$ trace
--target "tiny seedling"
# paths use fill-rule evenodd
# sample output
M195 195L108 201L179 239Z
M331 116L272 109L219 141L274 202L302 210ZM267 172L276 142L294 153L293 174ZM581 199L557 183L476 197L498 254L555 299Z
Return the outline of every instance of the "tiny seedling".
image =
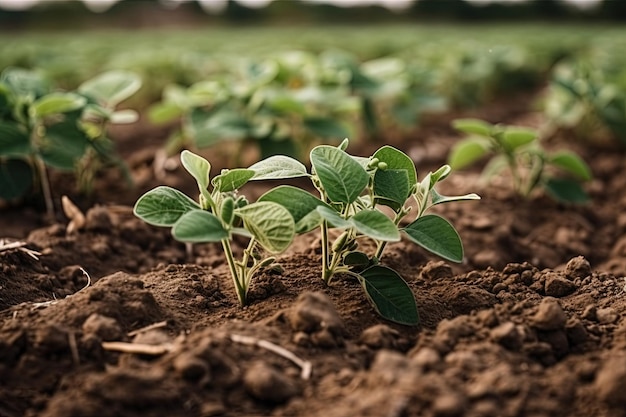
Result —
M418 181L414 163L406 154L390 146L383 146L369 158L355 157L347 154L348 139L337 147L323 145L313 148L310 154L312 172L308 175L299 162L285 156L274 156L257 163L249 168L255 172L253 180L278 179L308 176L320 194L319 198L299 188L283 185L269 191L258 199L262 202L274 202L287 209L294 218L297 233L306 233L319 227L321 236L322 279L329 285L338 274L347 274L359 279L369 300L378 313L385 318L403 324L416 325L419 319L415 298L409 286L395 271L378 263L387 243L400 241L402 232L413 242L449 261L461 262L463 258L463 247L458 233L448 221L437 215L424 213L432 206L452 201L480 199L476 194L448 197L439 194L433 187L448 176L451 170L447 165ZM412 199L417 203L417 218L406 226L399 225L413 209L405 204ZM377 245L373 254L359 250L363 239L370 239ZM340 234L331 242L329 229L337 229Z
M224 170L217 176L210 178L211 163L200 156L186 150L181 153L181 163L196 181L199 189L199 195L197 203L180 191L166 186L160 186L148 192L139 198L134 207L134 214L148 223L157 226L171 227L174 238L180 241L192 243L221 242L240 304L247 305L247 295L252 279L257 271L273 264L276 259L272 256L263 256L262 249L271 254L280 253L290 246L295 234L295 225L293 217L285 208L275 202L263 201L249 203L245 197L238 194L238 189L248 182L256 173L250 169L240 169ZM231 242L233 235L239 235L249 238L248 246L244 249L241 260L235 260L232 249Z
M489 179L507 169L510 173L513 187L516 193L524 198L528 198L535 189L542 188L552 197L558 201L577 203L582 203L588 200L588 196L580 184L592 178L591 169L575 152L563 150L554 152L546 152L539 142L538 134L535 130L526 128L504 125L493 125L480 119L458 119L453 122L453 128L468 135L454 146L449 156L449 164L455 169L462 169L490 155L492 156L483 171L483 176Z

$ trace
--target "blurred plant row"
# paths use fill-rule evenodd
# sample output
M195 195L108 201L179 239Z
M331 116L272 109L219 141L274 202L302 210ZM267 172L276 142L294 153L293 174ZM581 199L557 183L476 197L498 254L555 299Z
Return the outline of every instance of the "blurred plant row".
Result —
M173 131L164 148L169 155L176 155L180 150L206 148L224 140L257 145L260 159L278 153L300 158L321 142L338 144L343 138L383 138L391 132L418 127L422 115L480 106L514 93L538 89L548 82L541 104L550 124L540 132L544 138L565 129L592 143L609 141L626 144L626 58L613 52L625 46L618 36L578 34L565 35L557 29L528 34L520 41L513 31L480 32L474 29L451 36L445 28L422 32L405 29L383 30L364 43L355 31L332 31L319 36L301 36L290 40L296 33L273 31L271 37L248 30L227 42L185 33L167 38L178 47L166 42L159 47L162 37L138 37L131 42L119 34L116 42L98 42L96 37L71 38L60 48L35 37L0 47L0 146L0 199L10 200L23 195L35 186L46 193L46 168L73 170L82 189L87 189L96 171L105 165L119 164L107 132L107 124L133 122L137 115L131 108L147 113L149 122L168 125ZM243 161L228 161L235 166Z

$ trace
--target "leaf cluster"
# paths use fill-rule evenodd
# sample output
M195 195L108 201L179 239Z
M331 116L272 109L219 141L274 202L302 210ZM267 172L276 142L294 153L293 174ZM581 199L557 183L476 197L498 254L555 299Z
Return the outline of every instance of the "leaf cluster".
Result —
M404 62L397 58L374 60L362 63L349 53L327 50L318 55L300 51L283 52L260 59L233 63L229 70L207 81L201 81L188 86L170 85L164 89L162 100L150 108L150 118L156 123L179 122L179 128L171 136L166 147L169 154L186 147L205 148L222 141L251 141L259 147L262 157L283 153L300 159L318 142L349 136L352 132L349 126L361 124L370 135L377 132L386 114L406 125L413 126L418 113L426 109L443 109L444 101L418 84L425 84L423 73L411 72Z
M580 138L600 142L603 138L603 133L620 142L622 146L626 146L626 92L618 84L607 79L607 74L599 67L591 67L580 62L566 62L556 68L551 81L548 95L545 100L545 112L549 119L558 127L573 130Z
M467 136L457 143L450 152L449 163L454 169L462 169L487 157L491 157L483 170L483 176L489 179L505 170L509 170L512 180L512 187L518 195L528 198L535 189L542 188L554 199L565 202L582 203L589 199L581 184L592 178L591 169L575 152L564 150L549 153L540 145L538 133L533 129L504 125L494 125L479 119L458 119L453 122L453 127Z
M262 257L261 250L275 255L289 247L295 235L320 230L322 250L322 278L328 285L336 275L347 274L357 278L375 309L385 318L404 324L418 324L418 315L414 295L404 280L393 270L379 264L386 244L399 241L402 233L411 241L448 260L459 262L463 260L463 248L459 235L451 224L440 216L424 213L432 206L453 201L479 199L475 194L451 197L440 195L434 186L449 175L451 167L445 166L418 181L415 166L406 154L390 146L384 146L369 158L351 156L345 150L348 144L347 139L338 146L319 145L310 152L311 172L299 161L284 155L276 155L262 160L245 169L226 170L210 180L210 164L204 158L185 150L181 155L182 164L196 180L199 190L198 202L169 187L158 187L143 195L135 205L134 213L150 224L171 227L174 238L186 242L221 242L241 305L245 305L247 292L254 274L261 268L273 264L274 256ZM287 185L280 185L269 190L252 204L236 191L248 181L280 180L308 176L319 192L319 198L304 189ZM241 260L234 260L230 241L235 233L250 238ZM413 209L406 204L412 200L417 206L415 220L404 226L399 225ZM367 253L358 247L365 238L376 243L375 253ZM331 228L336 237L331 241Z
M191 243L212 242L221 242L225 253L237 295L241 305L247 304L247 295L253 275L261 268L270 266L274 261L274 256L264 256L263 251L272 255L283 251L291 244L296 232L295 223L290 213L279 204L267 201L260 201L249 203L245 196L238 195L238 190L255 176L255 171L251 169L239 169L225 170L215 177L210 177L211 165L205 158L186 150L181 153L181 161L184 167L196 181L199 191L197 202L178 190L164 186L157 187L143 195L135 204L134 213L148 223L156 226L171 227L173 237L178 240ZM235 260L230 242L235 234L249 239L249 246L245 249L241 260Z
M78 177L87 173L92 174L97 162L120 163L114 156L112 144L106 134L107 123L129 123L136 120L137 114L131 110L115 111L116 106L140 89L141 82L134 74L118 71L106 72L83 83L74 91L67 92L54 90L44 77L35 71L7 67L0 75L0 199L10 200L23 196L38 182L45 188L45 170L47 166L62 171L75 171Z

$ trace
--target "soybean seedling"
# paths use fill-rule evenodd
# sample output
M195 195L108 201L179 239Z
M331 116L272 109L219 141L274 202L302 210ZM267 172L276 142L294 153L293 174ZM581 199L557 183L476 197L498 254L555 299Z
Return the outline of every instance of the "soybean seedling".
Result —
M535 189L542 188L552 197L558 201L580 203L587 201L588 197L580 183L592 179L591 169L575 152L563 150L549 153L541 147L536 130L506 125L494 125L478 119L458 119L453 122L454 128L468 135L454 146L449 156L449 164L455 169L462 169L489 155L492 157L483 170L483 176L488 179L508 169L512 179L512 186L516 193L524 198L528 198Z
M233 281L239 302L243 306L247 304L247 295L250 284L256 272L274 263L274 256L263 256L263 250L271 254L277 254L289 247L295 235L295 223L289 211L280 205L270 201L258 201L250 204L245 197L238 194L238 189L245 184L255 175L255 171L248 169L223 170L220 175L210 179L211 164L200 156L186 150L181 153L182 166L196 179L199 190L199 196L197 202L178 190L165 186L160 186L148 192L139 198L134 207L134 214L148 223L157 226L171 227L173 237L179 241L192 243L211 242L221 242ZM240 260L235 260L231 245L232 235L240 235L250 239Z
M375 310L386 319L404 324L415 325L419 320L415 298L407 283L393 270L379 264L387 243L400 241L402 233L415 243L447 260L461 262L463 258L463 247L458 233L448 221L437 215L424 213L432 206L452 201L480 199L476 194L453 197L446 197L435 191L435 185L450 174L450 166L444 166L435 172L428 174L418 183L414 162L405 153L386 145L368 158L350 156L345 150L349 144L347 139L338 147L323 145L313 148L310 154L311 174L301 171L299 162L284 156L271 157L249 167L256 172L252 180L288 178L307 175L319 192L319 198L299 188L285 185L274 188L260 197L258 201L279 203L293 215L297 233L305 233L320 227L322 280L329 285L338 274L348 274L358 279ZM417 218L406 226L399 225L413 209L405 204L412 199L417 205ZM360 241L370 239L377 245L373 254L359 250ZM328 230L334 228L342 232L332 242ZM390 210L393 215L384 214Z

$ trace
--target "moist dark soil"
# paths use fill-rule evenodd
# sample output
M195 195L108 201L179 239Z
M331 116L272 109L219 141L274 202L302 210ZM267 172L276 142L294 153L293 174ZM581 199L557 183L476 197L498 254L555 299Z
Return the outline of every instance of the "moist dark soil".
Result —
M278 257L283 270L265 270L253 281L250 306L240 308L219 245L196 245L190 250L170 237L169 231L149 226L132 215L132 203L144 192L157 185L170 184L193 195L195 184L176 164L155 176L155 156L167 132L144 123L112 133L136 183L129 188L117 171L111 170L98 177L90 198L75 193L71 176L52 175L55 203L60 208L60 196L66 194L87 214L85 226L71 231L60 209L55 220L46 219L40 207L5 206L0 213L0 239L24 242L22 247L0 252L0 416L82 417L89 416L465 416L469 417L544 416L626 416L626 168L624 150L595 148L564 133L546 146L575 149L591 165L595 179L585 187L593 199L586 205L565 205L538 193L525 201L512 194L506 176L486 185L479 177L479 170L455 172L441 186L444 193L478 192L483 200L451 204L436 210L455 224L465 244L465 262L451 265L405 241L389 246L382 262L400 272L416 295L421 323L414 328L381 320L367 301L357 280L341 276L328 287L320 279L319 242L315 233L298 237L293 247ZM367 156L373 148L388 142L408 152L417 163L420 176L442 164L457 136L449 127L450 116L427 119L418 131L351 144L350 153ZM540 114L529 112L528 97L457 115L475 115L493 121L537 127L543 122ZM233 147L216 147L202 152L215 165L228 163ZM252 198L263 192L263 185L240 190Z

